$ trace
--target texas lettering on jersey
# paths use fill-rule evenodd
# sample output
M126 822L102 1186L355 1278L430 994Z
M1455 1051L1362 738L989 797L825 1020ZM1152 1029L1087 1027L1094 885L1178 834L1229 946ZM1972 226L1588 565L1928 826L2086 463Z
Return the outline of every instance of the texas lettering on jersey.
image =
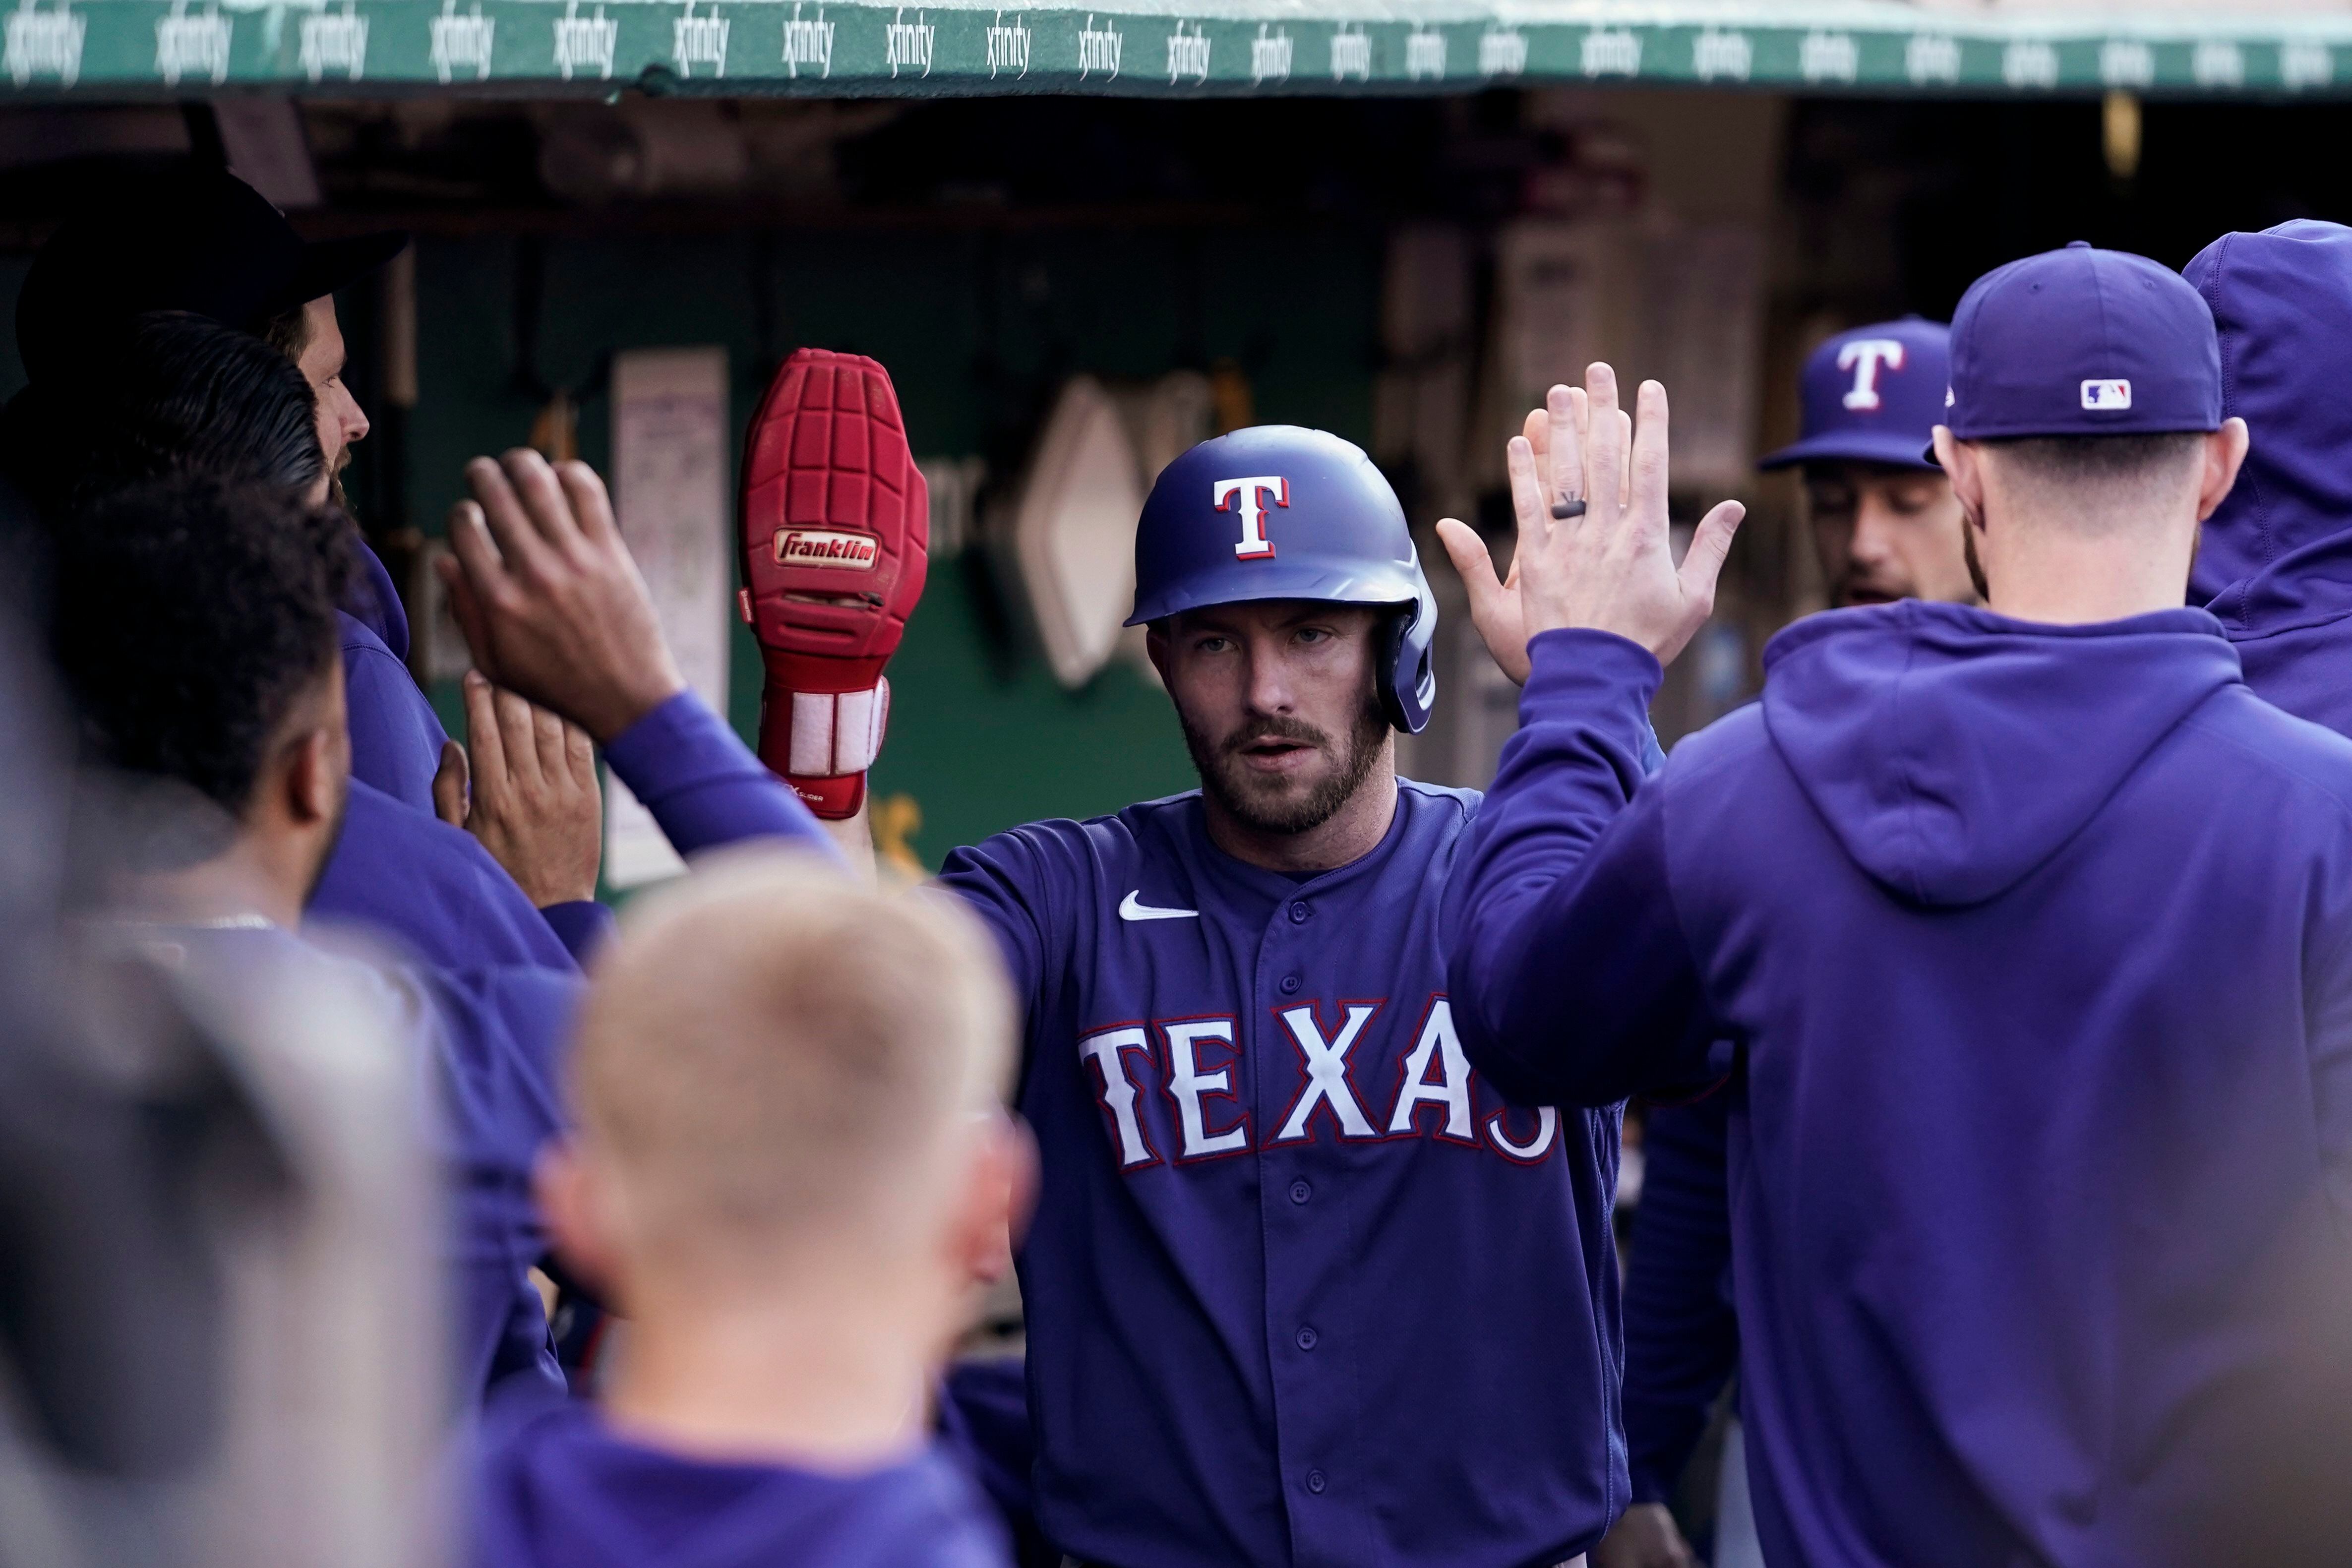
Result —
M1279 1007L1268 1027L1295 1052L1296 1090L1271 1128L1253 1128L1236 1079L1244 1038L1239 1016L1215 1015L1109 1024L1084 1033L1077 1041L1122 1170L1130 1172L1246 1152L1255 1147L1312 1143L1328 1137L1347 1142L1430 1137L1487 1149L1518 1163L1543 1161L1557 1141L1558 1111L1494 1106L1480 1115L1473 1073L1461 1051L1447 998L1432 993L1411 1036L1382 1041L1380 1019L1390 1010L1385 1000L1339 1002L1328 1008L1312 1000ZM1359 1089L1360 1067L1383 1058L1396 1061L1393 1089L1369 1097ZM1282 1053L1269 1051L1259 1058L1272 1071Z

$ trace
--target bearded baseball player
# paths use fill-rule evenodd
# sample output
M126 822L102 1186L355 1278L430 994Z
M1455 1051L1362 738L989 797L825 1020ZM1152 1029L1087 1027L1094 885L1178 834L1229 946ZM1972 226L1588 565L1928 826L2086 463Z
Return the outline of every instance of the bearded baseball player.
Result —
M1019 1102L1042 1151L1041 1196L1022 1256L1039 1523L1076 1563L1121 1568L1396 1564L1538 1568L1578 1557L1624 1507L1629 1484L1617 1411L1620 1342L1611 1227L1620 1112L1510 1107L1465 1065L1445 989L1437 915L1443 884L1479 795L1398 779L1392 732L1423 728L1434 696L1435 607L1395 494L1360 449L1325 432L1266 426L1200 444L1160 474L1139 521L1135 614L1176 709L1202 787L1089 822L1035 823L950 855L940 877L995 928L1026 1016Z

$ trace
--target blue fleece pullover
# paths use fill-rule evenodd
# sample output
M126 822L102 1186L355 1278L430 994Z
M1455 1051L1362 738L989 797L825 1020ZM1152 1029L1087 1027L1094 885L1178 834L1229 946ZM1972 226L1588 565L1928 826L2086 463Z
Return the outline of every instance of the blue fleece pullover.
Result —
M2352 227L2301 219L2263 232L2225 234L2183 268L2215 314L2223 374L2223 414L2246 418L2252 437L2249 454L2233 490L2205 525L2190 586L2189 602L2207 604L2238 648L2249 686L2275 705L2343 733L2352 733Z
M1729 1112L1738 1086L1730 1084L1693 1102L1653 1105L1643 1121L1642 1198L1631 1229L1622 1307L1626 1353L1622 1401L1632 1502L1668 1503L1704 1433L1717 1401L1738 1363L1738 1324L1732 1297L1727 1160Z
M2187 608L2082 627L2029 625L1962 606L1914 602L1812 616L1773 640L1763 701L1691 738L1638 795L1640 726L1660 670L1645 651L1603 633L1538 637L1521 721L1450 885L1451 989L1467 1057L1490 1083L1521 1101L1589 1104L1721 1076L1723 1041L1744 1058L1748 1100L1731 1121L1731 1197L1750 1481L1768 1558L1812 1567L2347 1561L2352 1511L2339 1472L2352 1424L2352 744L2255 699L2211 616Z

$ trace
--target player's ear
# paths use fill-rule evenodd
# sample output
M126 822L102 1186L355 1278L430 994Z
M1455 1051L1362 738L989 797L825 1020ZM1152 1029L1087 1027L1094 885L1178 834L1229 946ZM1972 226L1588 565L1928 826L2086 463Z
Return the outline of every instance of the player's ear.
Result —
M1979 447L1959 441L1946 426L1936 426L1933 436L1935 455L1949 479L1966 526L1981 531L1983 526L1984 471Z
M1170 660L1171 654L1170 620L1163 619L1149 623L1146 629L1146 653L1164 686L1169 685L1171 679Z
M1033 1206L1038 1180L1034 1140L1026 1125L1006 1111L992 1114L973 1141L967 1178L950 1240L959 1269L974 1284L993 1285L1011 1271L1013 1251L1024 1229Z
M2224 421L2220 428L2203 438L2203 462L2197 515L2200 523L2207 520L2230 493L2250 447L2250 435L2245 420L2233 416Z
M272 765L258 783L276 796L274 805L292 823L307 826L332 820L341 809L348 770L349 752L340 659L335 658L300 694L289 715Z
M308 825L326 821L335 815L339 792L333 734L324 725L313 725L298 734L287 748L284 786L289 816L296 821Z
M554 1250L574 1279L612 1303L617 1247L614 1235L614 1220L591 1164L583 1158L574 1138L568 1137L550 1142L534 1163L533 1194Z

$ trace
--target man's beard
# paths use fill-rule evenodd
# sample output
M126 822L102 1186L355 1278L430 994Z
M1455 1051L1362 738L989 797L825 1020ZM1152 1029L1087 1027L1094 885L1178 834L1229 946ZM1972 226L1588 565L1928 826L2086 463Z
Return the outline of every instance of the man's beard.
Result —
M1244 826L1260 833L1288 836L1310 832L1334 816L1362 785L1379 761L1390 722L1376 700L1363 709L1341 752L1324 731L1297 720L1270 718L1245 722L1221 742L1213 742L1180 714L1180 724L1203 790ZM1338 759L1338 766L1301 794L1269 799L1250 790L1247 765L1239 757L1243 748L1265 739L1290 740Z

